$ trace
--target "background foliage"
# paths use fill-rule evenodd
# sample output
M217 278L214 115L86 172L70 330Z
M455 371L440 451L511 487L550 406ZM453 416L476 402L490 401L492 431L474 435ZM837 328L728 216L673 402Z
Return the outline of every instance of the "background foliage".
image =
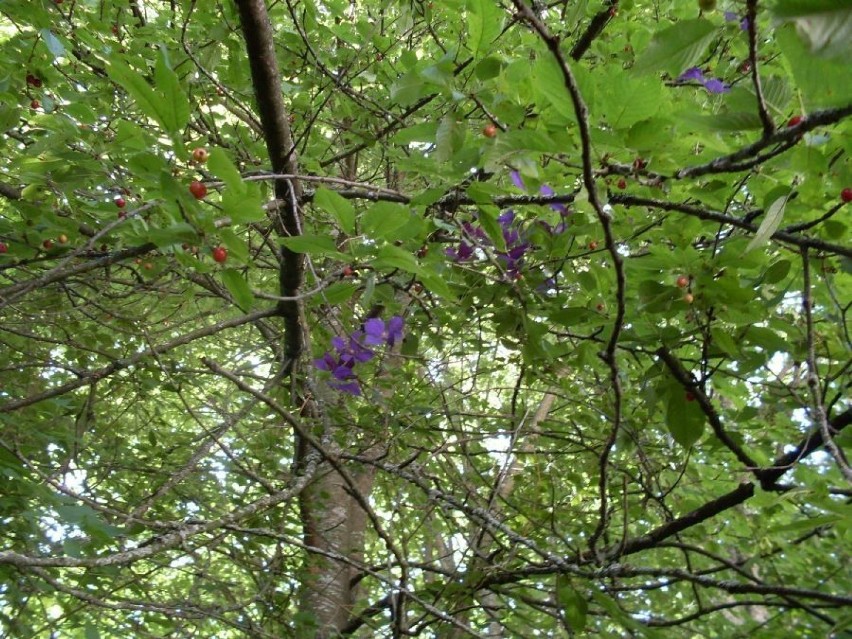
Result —
M848 431L850 258L847 240L852 99L847 67L852 11L847 0L762 2L649 0L536 2L481 0L414 2L119 0L1 0L0 5L0 344L0 627L5 637L802 637L851 635ZM189 192L193 180L206 185L206 198Z

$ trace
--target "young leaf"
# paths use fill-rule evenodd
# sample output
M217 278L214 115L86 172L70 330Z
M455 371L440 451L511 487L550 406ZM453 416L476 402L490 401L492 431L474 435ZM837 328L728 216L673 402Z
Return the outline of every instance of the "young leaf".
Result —
M324 187L320 187L315 190L313 201L314 205L332 215L345 233L349 235L355 234L355 210L350 201L344 198L337 193Z
M633 68L636 72L667 71L671 77L677 77L684 71L697 63L717 33L717 27L705 19L681 20L680 22L656 33L653 37L651 43L639 57Z
M760 246L766 243L779 227L783 219L784 212L789 195L785 195L776 199L770 206L767 211L762 222L754 236L745 249L745 254Z
M254 301L254 296L248 284L243 276L236 269L228 268L222 272L222 280L226 287L233 297L238 306L244 311L249 311Z

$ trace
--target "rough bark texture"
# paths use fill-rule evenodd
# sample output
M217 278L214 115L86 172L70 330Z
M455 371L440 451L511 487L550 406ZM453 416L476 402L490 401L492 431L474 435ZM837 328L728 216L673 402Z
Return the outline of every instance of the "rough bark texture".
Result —
M332 559L326 555L341 556L357 562L363 555L366 514L351 494L354 489L364 496L370 493L374 472L353 477L353 486L326 462L320 468L315 479L298 497L306 545L319 551L306 557L299 603L304 625L298 630L300 637L336 637L349 619L356 594L355 570L349 562ZM298 175L298 164L289 123L289 114L283 101L272 27L265 2L261 0L235 0L239 9L250 65L256 100L272 170L278 174ZM277 308L285 323L284 374L290 374L309 343L302 301L282 301ZM275 195L278 202L277 219L273 219L276 230L283 238L302 234L301 185L296 179L280 179L275 182ZM282 297L295 297L304 283L305 257L282 246L280 256L280 293ZM302 389L295 389L295 398L304 414L320 424L325 422L318 404ZM309 451L305 441L296 444L296 466L300 465ZM337 426L326 423L326 442Z

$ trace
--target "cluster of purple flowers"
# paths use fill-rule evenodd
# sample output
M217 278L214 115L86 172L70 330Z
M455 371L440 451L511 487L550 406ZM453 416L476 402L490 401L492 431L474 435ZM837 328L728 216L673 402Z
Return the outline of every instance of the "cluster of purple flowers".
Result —
M704 86L709 93L714 94L726 93L730 90L730 86L718 78L706 78L702 70L697 67L692 67L681 74L678 78L679 82L695 81Z
M519 278L525 252L531 248L513 210L507 209L496 218L501 230L506 249L496 253L496 257L504 265L506 273L511 279ZM455 262L464 262L473 259L476 245L487 245L490 239L482 228L469 222L462 223L463 238L458 245L445 250L446 255ZM551 235L559 234L567 230L567 223L565 219L570 213L564 204L559 202L553 202L548 205L554 210L560 213L561 220L555 227L542 219L537 222ZM511 171L510 177L514 185L523 191L527 189L518 171ZM549 185L542 185L540 190L542 194L549 197L556 194Z
M353 395L361 395L361 387L354 371L356 364L370 361L376 354L374 347L386 346L391 347L402 339L404 322L401 316L393 316L386 322L379 318L371 318L365 321L362 330L356 330L347 338L336 336L332 339L333 351L326 351L322 357L313 361L314 366L320 370L330 372L335 381L330 383L330 386L342 392Z

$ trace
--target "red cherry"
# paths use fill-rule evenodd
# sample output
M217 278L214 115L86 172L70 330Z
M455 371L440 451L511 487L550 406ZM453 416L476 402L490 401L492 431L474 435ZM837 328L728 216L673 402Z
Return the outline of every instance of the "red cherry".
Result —
M593 240L594 241L589 242L588 246L589 250L596 250L598 247L598 242Z
M212 256L215 262L219 263L223 263L227 260L228 254L226 249L222 246L218 246L212 249Z
M847 203L852 202L852 187L847 187L842 190L841 195L841 199L843 203Z
M626 179L622 178L620 179L619 179L617 183L617 187L622 190L626 189L627 185Z
M49 250L53 248L54 244L52 240L50 239L45 239L42 244L44 248L44 249Z
M682 275L678 277L676 281L676 285L680 288L686 288L689 283L689 279L686 275Z
M35 110L39 109L41 105L40 104L39 100L35 99L33 99L30 105L33 110Z
M344 277L350 277L355 274L354 273L354 269L350 266L346 265L343 269L342 273Z
M124 208L126 205L126 200L120 197L115 200L116 207L120 208Z
M691 391L687 391L685 397L686 401L691 402L695 400L696 399L695 395Z
M601 302L596 305L596 310L599 312L603 312L605 309L605 305Z
M692 304L694 300L694 296L690 293L686 293L683 297L683 301L688 304Z
M192 155L193 161L197 163L205 163L207 160L209 155L208 151L204 148L199 147L193 150Z
M788 127L793 127L799 124L803 121L803 117L801 115L797 115L790 118L790 119L787 124Z
M205 184L197 180L190 183L189 190L195 198L200 200L206 197L207 192L207 188Z
M633 162L633 171L639 171L645 168L647 163L643 158L637 157Z
M497 135L497 131L498 131L496 126L492 124L488 124L483 128L482 132L485 137L489 138L493 138Z
M0 254L4 254L8 252L8 247L6 243L0 242Z

